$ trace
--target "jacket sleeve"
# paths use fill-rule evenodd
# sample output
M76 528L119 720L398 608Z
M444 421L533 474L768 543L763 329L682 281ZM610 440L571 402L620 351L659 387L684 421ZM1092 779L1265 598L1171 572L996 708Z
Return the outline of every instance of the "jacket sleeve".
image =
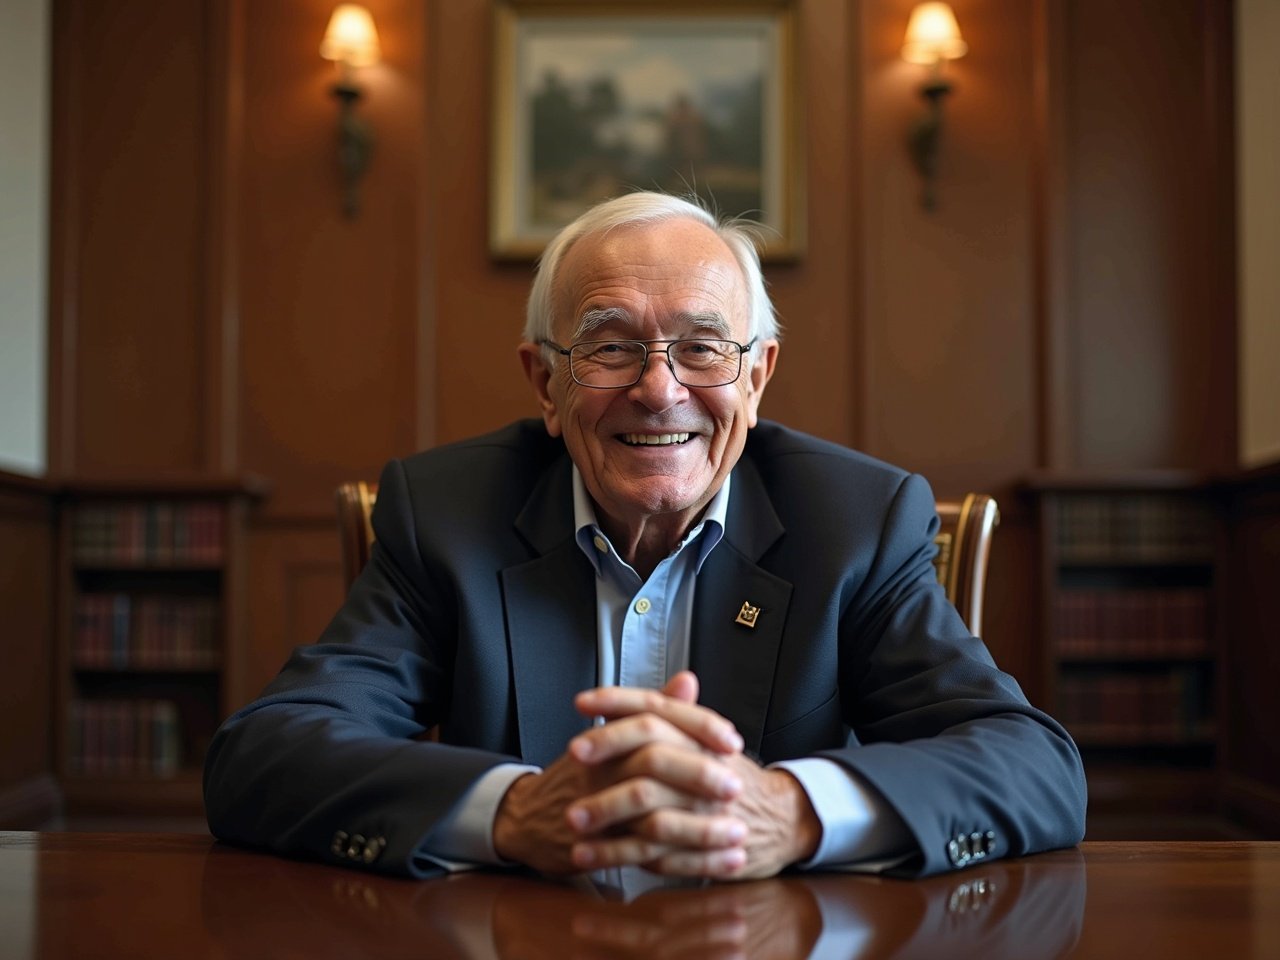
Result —
M281 853L402 875L429 876L441 869L419 855L434 827L482 774L498 764L519 759L506 754L414 740L447 713L457 614L449 585L426 568L415 540L412 503L403 465L395 460L384 469L372 521L377 539L368 565L318 644L298 648L260 698L229 717L214 736L205 762L204 795L210 831L222 840L266 848Z
M1075 844L1083 837L1086 789L1079 751L1061 725L1028 702L1015 680L997 668L982 641L972 637L937 583L932 564L937 523L932 493L922 477L906 477L894 497L870 571L841 618L840 688L843 713L852 732L847 748L820 752L873 786L901 816L918 844L919 856L894 872L924 876L1002 856L1016 856Z

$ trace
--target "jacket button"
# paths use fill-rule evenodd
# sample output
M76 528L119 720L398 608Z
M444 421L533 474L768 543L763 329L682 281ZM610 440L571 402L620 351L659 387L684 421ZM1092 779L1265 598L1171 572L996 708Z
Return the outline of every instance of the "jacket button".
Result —
M361 858L365 843L365 838L359 834L355 834L350 837L350 842L345 852L348 859L357 860Z
M334 835L331 844L331 852L336 856L344 856L346 851L348 835L345 831L337 830Z
M365 846L363 851L362 858L364 863L370 864L379 857L386 845L385 838L379 836L368 841Z
M949 841L948 846L948 855L952 864L956 866L963 866L969 861L970 856L966 848L967 844L962 845L961 840L964 838L958 837Z
M984 835L980 832L975 831L969 835L968 842L972 852L972 856L976 859L984 858L988 852Z

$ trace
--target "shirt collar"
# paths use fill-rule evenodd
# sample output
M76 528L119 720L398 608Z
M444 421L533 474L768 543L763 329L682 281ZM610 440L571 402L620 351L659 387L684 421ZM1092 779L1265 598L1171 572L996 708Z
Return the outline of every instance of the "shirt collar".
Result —
M572 482L575 538L580 548L595 568L597 575L601 574L601 552L596 543L597 538L607 546L608 550L616 555L613 545L598 524L594 506L576 464L572 468ZM672 554L680 552L694 541L698 544L695 572L699 571L711 551L724 537L732 476L731 472L705 509L702 518Z

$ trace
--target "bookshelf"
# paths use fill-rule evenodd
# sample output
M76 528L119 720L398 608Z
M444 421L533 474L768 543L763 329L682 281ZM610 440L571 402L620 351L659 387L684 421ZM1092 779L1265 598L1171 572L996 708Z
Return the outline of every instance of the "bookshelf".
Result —
M205 751L218 723L239 701L233 678L240 674L238 638L242 637L244 536L248 508L261 491L256 481L191 479L158 484L109 482L67 485L60 497L60 590L55 721L56 763L69 813L193 815L201 810L200 772Z
M1042 571L1044 677L1049 709L1071 732L1083 754L1090 784L1091 812L1112 813L1139 809L1163 813L1206 812L1215 808L1220 666L1215 594L1220 587L1221 513L1211 486L1193 475L1176 472L1145 472L1136 474L1037 478L1030 487L1038 499Z

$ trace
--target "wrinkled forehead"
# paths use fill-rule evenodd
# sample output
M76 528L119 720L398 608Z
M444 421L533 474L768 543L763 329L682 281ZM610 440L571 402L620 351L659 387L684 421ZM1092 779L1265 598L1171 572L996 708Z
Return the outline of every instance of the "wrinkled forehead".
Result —
M590 310L619 309L637 312L637 322L651 316L661 321L679 315L720 314L741 334L746 331L748 298L745 278L728 245L711 228L690 219L674 219L646 224L634 224L582 236L566 251L557 270L553 291L555 326L562 335Z

